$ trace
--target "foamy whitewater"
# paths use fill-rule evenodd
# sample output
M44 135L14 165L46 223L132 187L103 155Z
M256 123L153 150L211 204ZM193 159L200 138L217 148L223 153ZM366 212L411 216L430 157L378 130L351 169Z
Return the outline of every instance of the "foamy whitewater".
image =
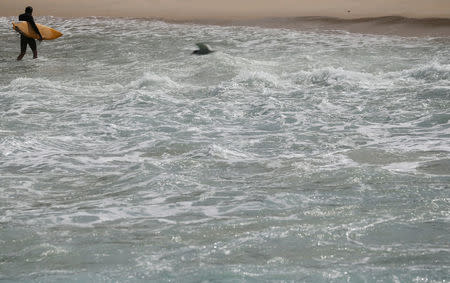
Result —
M19 53L19 37L11 28L12 18L2 17L0 27L0 280L54 282L148 282L443 282L449 279L450 257L450 38L367 35L327 30L308 31L168 23L146 20L85 18L81 19L37 18L37 22L59 29L65 35L54 41L44 41L38 47L40 59L32 60L30 49L21 63L14 60ZM216 52L206 56L191 55L196 42L207 42Z

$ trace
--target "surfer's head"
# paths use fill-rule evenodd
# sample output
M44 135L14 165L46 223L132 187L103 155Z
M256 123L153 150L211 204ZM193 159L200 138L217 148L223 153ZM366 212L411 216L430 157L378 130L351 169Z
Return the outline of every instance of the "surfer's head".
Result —
M33 8L30 6L29 6L25 8L25 13L31 14L33 12Z

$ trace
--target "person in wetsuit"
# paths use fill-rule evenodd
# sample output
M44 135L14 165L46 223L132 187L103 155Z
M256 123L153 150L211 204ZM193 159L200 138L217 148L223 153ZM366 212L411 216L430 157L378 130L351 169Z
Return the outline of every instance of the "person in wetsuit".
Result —
M37 57L37 52L36 41L32 38L27 37L21 34L20 44L21 48L21 52L19 56L18 55L17 60L21 60L24 56L26 52L27 46L28 44L32 50L33 54L33 58L36 59ZM40 37L39 41L42 41L42 36L34 21L34 19L32 15L33 9L33 8L29 6L25 8L25 13L19 15L19 21L27 21L39 36Z

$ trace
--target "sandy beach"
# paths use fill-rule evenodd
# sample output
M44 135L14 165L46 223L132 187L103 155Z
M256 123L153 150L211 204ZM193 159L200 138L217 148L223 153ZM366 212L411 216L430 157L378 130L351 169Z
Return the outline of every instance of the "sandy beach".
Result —
M450 18L450 0L396 0L392 1L378 0L283 0L276 1L270 0L230 0L226 1L212 0L130 0L126 1L112 0L82 0L76 1L62 0L58 1L44 0L4 0L1 5L0 16L15 16L22 12L25 6L30 5L34 7L36 16L50 15L60 17L80 17L95 16L118 17L137 17L156 18L168 20L233 20L317 16L343 18L347 19L392 16L398 16L412 18Z

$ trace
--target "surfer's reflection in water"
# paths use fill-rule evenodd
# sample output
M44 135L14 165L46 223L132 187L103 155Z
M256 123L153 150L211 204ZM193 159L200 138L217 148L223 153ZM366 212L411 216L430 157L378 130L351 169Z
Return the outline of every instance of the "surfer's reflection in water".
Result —
M33 58L36 59L37 57L37 50L36 41L32 38L27 37L22 34L21 35L20 45L21 47L21 52L19 56L18 55L17 60L21 60L24 56L26 52L27 46L28 44L32 50L33 54ZM33 8L29 6L25 8L25 13L19 15L19 21L24 21L28 22L35 31L40 37L39 41L42 41L42 36L34 21L34 19L32 15L33 9Z

